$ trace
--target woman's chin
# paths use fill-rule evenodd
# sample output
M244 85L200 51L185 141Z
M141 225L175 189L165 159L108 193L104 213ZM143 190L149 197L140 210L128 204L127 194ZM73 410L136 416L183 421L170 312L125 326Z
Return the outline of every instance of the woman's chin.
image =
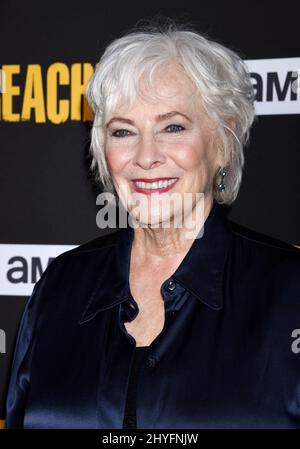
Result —
M143 213L136 217L133 213L132 216L131 214L133 222L135 223L137 227L144 227L156 229L163 228L167 229L172 227L172 217L169 215L165 215L165 216L161 214L153 212L148 213Z

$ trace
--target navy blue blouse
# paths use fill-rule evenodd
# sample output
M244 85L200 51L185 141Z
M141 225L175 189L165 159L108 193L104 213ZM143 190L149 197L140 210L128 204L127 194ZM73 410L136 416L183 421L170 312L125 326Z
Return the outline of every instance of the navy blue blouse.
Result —
M140 365L136 393L136 420L138 428L152 429L248 428L300 428L300 252L292 246L254 232L230 221L222 207L215 202L205 223L203 236L195 240L180 266L160 287L165 309L165 327L147 349L146 357ZM134 230L129 227L91 241L59 256L49 265L36 285L25 309L19 331L7 400L7 428L83 428L122 429L125 410L131 364L135 349L135 340L126 330L124 322L133 320L140 310L129 289L129 263Z
M127 396L123 424L123 429L137 428L136 405L136 394L139 377L139 371L141 364L148 350L148 346L136 346L133 357L131 365L127 391Z

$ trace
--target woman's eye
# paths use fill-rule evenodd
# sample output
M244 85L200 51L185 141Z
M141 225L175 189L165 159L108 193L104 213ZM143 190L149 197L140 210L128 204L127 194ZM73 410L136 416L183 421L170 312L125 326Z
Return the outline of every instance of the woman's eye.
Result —
M118 129L116 130L111 132L111 136L114 137L121 138L129 136L132 133L128 130L126 129ZM173 124L171 124L164 129L166 129L168 133L178 133L186 129L181 125Z
M170 125L165 128L170 131L167 131L173 133L179 132L185 130L184 126L173 124Z
M124 129L120 129L118 130L117 130L111 133L111 136L120 138L125 137L129 134L125 134L127 133L131 133L128 130Z

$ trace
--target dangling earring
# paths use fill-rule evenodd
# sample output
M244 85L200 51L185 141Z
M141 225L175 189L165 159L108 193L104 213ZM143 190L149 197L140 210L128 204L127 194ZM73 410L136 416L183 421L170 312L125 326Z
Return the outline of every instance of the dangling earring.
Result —
M223 181L224 181L224 176L225 178L226 173L225 169L221 167L219 167L219 171L218 173L221 177L221 178L220 182L217 187L220 192L226 191L225 190L225 185Z

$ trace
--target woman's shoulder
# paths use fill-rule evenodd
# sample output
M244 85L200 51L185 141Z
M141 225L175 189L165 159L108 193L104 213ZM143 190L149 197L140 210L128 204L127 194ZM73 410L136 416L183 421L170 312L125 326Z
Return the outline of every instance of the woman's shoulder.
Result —
M118 228L118 230L102 235L98 237L60 254L52 260L35 285L27 306L37 308L41 305L44 309L58 302L62 308L64 303L67 310L77 304L79 308L86 299L92 297L94 290L99 284L101 280L115 267L116 253L113 248L118 246L123 230ZM49 309L47 313L50 317Z
M282 240L260 232L254 230L237 223L229 220L230 226L236 243L243 243L247 248L247 246L262 252L271 253L276 253L287 256L290 255L294 256L299 257L300 253L300 249L296 245L286 242Z
M99 276L99 270L100 270L111 261L113 262L115 254L114 248L117 247L124 232L124 229L117 229L112 232L106 233L94 239L88 241L60 254L53 259L43 273L40 279L36 284L37 286L40 284L56 284L58 280L63 279L64 286L68 281L73 282L80 282L81 276L85 273L87 273L90 279Z
M267 273L271 271L274 275L279 275L287 279L294 279L299 285L300 292L300 284L299 280L300 274L300 249L294 245L262 233L258 232L229 220L233 238L232 251L242 267L254 265Z
M125 229L120 229L120 228L112 231L106 232L98 237L81 244L74 248L65 252L61 253L57 258L64 258L70 256L82 254L82 255L93 252L98 251L104 250L113 246L117 245Z

